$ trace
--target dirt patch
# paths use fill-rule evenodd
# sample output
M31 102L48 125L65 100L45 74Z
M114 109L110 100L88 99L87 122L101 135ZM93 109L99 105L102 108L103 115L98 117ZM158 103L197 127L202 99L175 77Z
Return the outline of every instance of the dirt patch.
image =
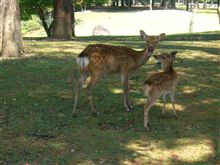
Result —
M103 27L109 31L110 35L139 35L139 31L140 29L144 30L147 34L158 34L164 32L167 34L185 33L189 33L189 26L190 20L192 13L190 12L178 10L152 10L154 11L144 10L146 11L120 12L111 12L99 11L101 12L94 11L76 12L76 19L80 20L80 24L76 26L76 36L88 36L92 35L92 31L94 27L99 26ZM201 14L197 14L194 25L193 30L195 32L209 31L220 30L217 14L215 15L213 14L209 15Z

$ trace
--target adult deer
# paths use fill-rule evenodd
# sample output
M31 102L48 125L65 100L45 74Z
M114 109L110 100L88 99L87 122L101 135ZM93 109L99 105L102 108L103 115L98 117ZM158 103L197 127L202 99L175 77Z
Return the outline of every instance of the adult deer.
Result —
M135 50L125 46L118 46L99 44L90 45L81 52L77 58L77 63L80 69L81 74L78 83L75 98L75 102L73 110L73 114L75 112L78 100L82 86L88 77L90 76L91 78L86 88L89 101L93 112L97 114L95 105L93 101L91 92L96 83L103 74L109 74L113 73L120 74L123 86L124 98L124 106L127 111L130 111L132 107L128 99L128 81L129 73L137 69L148 61L152 54L155 48L159 41L163 40L165 38L165 34L163 33L158 36L147 36L144 31L140 30L140 36L146 41L146 45L144 49L140 51Z
M175 90L177 82L177 74L175 70L173 68L172 63L175 59L175 55L178 53L175 51L169 54L167 53L163 53L159 55L154 55L154 58L161 63L162 69L164 71L156 73L152 75L146 80L144 82L144 91L148 98L145 105L144 110L144 127L149 131L150 131L149 124L149 111L156 101L162 94L163 96L163 116L165 112L166 95L170 95L171 100L172 104L172 109L173 115L177 118L174 101L175 99L174 94L175 96Z

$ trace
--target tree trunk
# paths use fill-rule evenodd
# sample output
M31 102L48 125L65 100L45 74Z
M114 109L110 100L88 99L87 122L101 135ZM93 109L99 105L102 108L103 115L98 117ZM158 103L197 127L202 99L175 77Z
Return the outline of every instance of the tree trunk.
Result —
M193 0L191 0L190 7L190 12L193 12L193 7L194 3Z
M155 4L155 0L152 0L152 9L153 9Z
M75 37L76 37L75 32L75 3L72 3L73 5L72 11L73 9L72 16L72 36Z
M125 0L121 0L121 7L124 8L125 4Z
M170 7L171 9L175 9L176 7L176 1L174 0L170 0Z
M0 0L0 4L1 8L0 13L0 54L3 58L13 57L17 57L21 55L22 51L22 40L20 26L20 13L19 6L17 0Z
M39 17L41 21L45 31L46 31L47 36L50 37L52 36L52 28L51 30L52 26L51 27L52 24L52 22L50 26L49 24L49 27L46 21L46 17L42 8L40 7L39 7L36 9Z
M161 0L160 7L162 8L166 8L167 6L167 0Z
M198 7L197 3L198 3L197 1L194 5L194 8L192 16L190 21L189 30L191 32L193 32L193 27L195 19L195 18L197 11L197 5Z
M152 0L150 0L150 5L149 3L150 7L150 12L152 9Z
M53 28L52 37L58 39L63 39L67 40L71 39L72 33L72 29L73 19L72 21L73 15L73 8L71 0L54 0L54 21Z
M133 0L129 0L129 7L131 8L133 4Z
M206 0L204 0L203 3L203 9L206 9Z
M186 0L186 11L189 11L189 0Z
M220 23L220 0L217 0L217 12L219 20L219 25Z

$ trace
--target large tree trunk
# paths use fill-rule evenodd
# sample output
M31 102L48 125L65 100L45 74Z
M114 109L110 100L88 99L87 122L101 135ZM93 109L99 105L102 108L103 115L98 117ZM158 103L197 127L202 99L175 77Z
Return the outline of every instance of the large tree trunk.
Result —
M54 19L52 38L63 39L67 40L71 39L72 33L73 15L73 8L72 1L70 0L54 0Z
M73 4L73 9L72 10L74 11L72 12L72 21L74 21L72 22L72 35L73 37L76 37L76 35L75 35L75 3L72 3ZM83 12L83 11L82 11ZM83 14L83 13L82 14Z
M17 0L0 0L0 7L1 5L0 14L0 56L4 57L2 58L15 57L20 56L22 52L22 40L20 26L20 13L19 6Z

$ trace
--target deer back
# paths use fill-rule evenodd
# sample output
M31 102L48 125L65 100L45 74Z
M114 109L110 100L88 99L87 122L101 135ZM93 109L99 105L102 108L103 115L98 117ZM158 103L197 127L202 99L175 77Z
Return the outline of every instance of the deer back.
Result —
M95 45L90 45L81 52L78 57L81 58L87 59L88 61L87 67L88 71L93 72L97 72L101 74L102 72L113 73L121 72L125 71L130 70L136 66L137 60L137 54L139 54L139 51L134 50L128 47L122 46L118 46L99 44L93 44Z

